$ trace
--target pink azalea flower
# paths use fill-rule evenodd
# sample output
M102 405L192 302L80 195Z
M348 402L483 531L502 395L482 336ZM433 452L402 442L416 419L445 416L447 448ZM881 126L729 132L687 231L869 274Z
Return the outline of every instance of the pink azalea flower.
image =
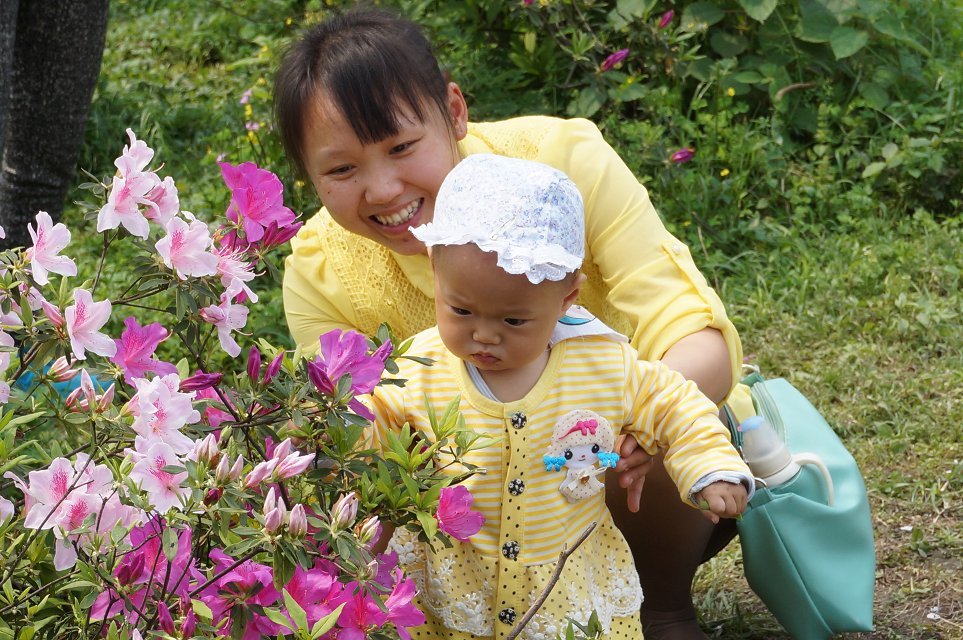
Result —
M130 316L125 319L125 328L119 340L114 340L117 350L110 360L124 371L124 379L127 384L133 385L133 378L145 378L148 371L160 375L176 373L177 369L173 364L155 359L153 355L159 344L170 336L170 332L157 322L142 327L134 316Z
M0 526L2 526L14 515L14 506L12 502L4 497L0 496Z
M183 392L197 391L201 391L209 389L220 383L223 378L223 373L211 373L199 372L191 376L180 381L179 390ZM194 397L198 398L202 396L198 394ZM215 393L210 397L216 397Z
M191 490L181 484L189 476L186 471L174 474L163 470L169 466L183 466L182 462L172 448L164 442L154 442L147 451L145 456L136 462L129 477L144 491L148 494L150 502L159 513L165 513L172 508L183 510L183 503L191 496Z
M337 623L340 629L337 635L338 640L367 640L369 632L379 628L387 622L388 618L387 612L383 611L370 595L356 583L351 583L346 587L346 591L353 592L346 602L339 616Z
M10 471L3 476L11 480L25 495L25 516L24 527L31 529L50 529L54 527L56 516L61 509L65 498L74 492L95 494L104 497L111 496L112 474L106 466L93 464L87 454L79 453L73 466L66 458L55 458L47 469L29 472L27 484Z
M465 541L480 530L484 522L484 515L470 510L474 498L465 486L461 485L456 486L443 488L440 494L438 507L435 516L441 531L460 541Z
M254 279L256 275L253 270L253 263L245 260L243 252L235 251L225 248L214 250L214 254L217 258L216 272L220 277L221 284L226 288L242 291L253 302L258 302L258 295L245 284Z
M60 251L64 249L71 239L71 233L63 223L54 224L49 214L41 210L36 216L36 229L28 223L28 230L34 245L27 251L31 264L33 278L39 285L45 285L49 283L48 271L62 275L73 276L77 275L77 267L73 260L65 256L58 255Z
M662 15L658 24L658 29L663 29L669 26L674 18L674 10L668 10Z
M211 305L200 310L200 316L207 322L215 325L222 349L232 357L237 357L241 351L240 345L232 338L231 331L240 329L245 326L249 311L245 306L232 304L232 300L237 291L230 288L221 295L221 301L219 305Z
M682 148L673 153L670 157L670 162L676 164L680 164L688 162L694 158L696 150L692 148Z
M417 590L412 579L405 579L401 569L396 569L394 576L396 581L391 593L384 603L388 611L388 619L396 628L401 640L410 640L411 635L406 628L419 626L425 623L426 619L423 613L411 602Z
M9 400L10 389L9 384L0 379L0 404L5 403ZM7 351L0 351L0 373L4 372L9 367L11 356L11 352ZM9 347L13 347L15 344L13 337L0 330L0 346Z
M225 214L231 221L241 224L248 242L258 242L264 234L264 229L274 221L280 227L295 221L295 214L283 204L283 186L278 177L269 171L258 168L253 162L246 162L236 166L226 163L219 163L224 181L232 193L231 201Z
M107 202L98 214L97 231L102 232L123 225L125 229L133 235L146 239L149 235L149 226L148 219L140 208L145 207L153 211L153 216L159 219L163 218L160 207L155 200L163 202L165 212L170 210L170 195L158 176L153 172L145 170L154 153L143 141L137 140L132 130L127 128L130 144L124 147L123 154L114 161L120 175L114 177ZM160 186L161 191L154 191Z
M212 243L207 224L190 216L190 224L178 217L173 217L166 226L167 234L155 243L155 247L167 267L175 270L180 279L185 280L190 276L197 277L217 274L218 257L209 250Z
M615 52L606 57L601 64L600 69L603 72L610 70L622 62L628 57L630 50L626 48Z
M146 195L146 199L156 206L148 208L143 215L163 227L180 211L178 192L173 179L169 176L158 184Z
M54 568L60 571L73 567L77 559L77 545L88 551L96 549L103 552L109 545L108 535L116 525L128 526L134 523L138 517L137 510L122 504L115 493L106 498L99 494L73 492L68 496L56 512L54 530L57 541L55 545ZM86 531L83 526L91 515L95 516L92 528ZM69 532L80 530L77 534Z
M320 336L320 352L313 361L308 362L307 367L310 380L320 392L329 395L334 395L339 380L345 375L350 375L352 396L370 393L380 381L385 362L392 349L391 342L386 342L369 357L367 342L364 336L354 331L343 332L338 328ZM369 420L373 420L374 416L369 409L353 397L348 405L351 410Z
M200 413L191 406L195 393L183 393L179 391L179 379L176 372L148 380L138 378L133 381L138 391L128 404L130 412L136 417L130 427L145 440L148 448L156 442L162 442L170 446L180 456L192 450L194 441L179 431L183 426L200 421ZM147 449L138 449L143 454Z
M108 322L111 311L111 304L109 300L94 303L91 294L86 289L74 289L74 300L75 304L67 307L64 312L67 329L74 355L79 360L86 360L86 349L98 355L110 357L115 355L117 348L113 340L98 330Z

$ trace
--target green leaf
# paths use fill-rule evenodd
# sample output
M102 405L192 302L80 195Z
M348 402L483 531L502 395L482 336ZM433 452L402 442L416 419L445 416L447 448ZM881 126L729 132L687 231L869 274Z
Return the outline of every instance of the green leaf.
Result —
M266 616L272 621L291 631L297 630L291 621L280 610L272 608L265 608L263 611Z
M834 29L838 27L839 23L835 16L821 3L816 0L800 0L799 7L801 19L796 29L796 37L806 42L821 43L829 42Z
M329 631L335 624L341 612L345 605L345 603L341 603L336 609L326 616L317 621L311 630L311 638L320 638Z
M882 172L886 165L882 162L873 162L866 167L862 173L862 178L869 178L877 175Z
M722 20L724 17L724 12L715 3L704 1L699 1L687 6L684 11L681 20L681 26L684 31L695 32L703 31Z
M894 156L899 152L899 146L891 142L886 144L883 148L881 153L883 157L887 162L891 161Z
M438 530L438 522L431 514L419 511L415 514L424 531L429 538L433 538Z
M871 82L867 82L859 84L859 93L867 102L873 108L879 110L883 110L890 104L891 100L887 91L881 85Z
M830 38L830 45L837 60L843 59L853 55L861 49L868 43L869 37L867 33L861 30L843 26L838 26L833 31Z
M172 527L166 527L163 532L162 537L162 546L163 552L168 561L172 563L176 556L178 548L178 543L177 532Z
M568 106L567 111L569 115L588 118L599 111L604 103L606 96L595 87L586 87L580 91L578 95Z
M730 58L738 56L745 51L748 45L747 41L742 36L724 31L720 30L714 30L710 37L710 46L721 56L725 58Z
M203 601L195 599L191 599L192 607L195 614L203 619L210 621L213 620L213 613L211 610Z
M755 71L748 70L737 73L732 76L732 80L744 84L753 84L762 83L766 81L764 77Z
M777 0L738 0L742 7L750 17L759 22L764 22L776 8L777 4Z
M308 631L308 624L306 612L290 594L286 589L282 589L282 593L287 611L291 618L297 625L298 630Z

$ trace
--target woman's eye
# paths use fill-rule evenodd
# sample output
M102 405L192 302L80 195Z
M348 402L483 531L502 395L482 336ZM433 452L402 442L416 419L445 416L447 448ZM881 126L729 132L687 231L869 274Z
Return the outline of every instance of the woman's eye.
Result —
M523 319L510 318L506 318L505 323L511 326L515 326L515 327L524 325L527 321Z
M350 171L352 167L349 165L345 165L336 167L328 171L325 175L332 176L338 176L343 175Z

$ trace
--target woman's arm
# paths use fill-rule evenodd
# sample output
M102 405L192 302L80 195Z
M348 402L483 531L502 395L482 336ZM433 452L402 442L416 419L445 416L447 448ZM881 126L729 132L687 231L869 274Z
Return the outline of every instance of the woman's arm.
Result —
M717 405L723 402L732 388L732 380L729 349L721 332L716 329L708 327L702 330L684 337L667 350L661 361L670 368L682 374L686 379L694 381L702 392Z

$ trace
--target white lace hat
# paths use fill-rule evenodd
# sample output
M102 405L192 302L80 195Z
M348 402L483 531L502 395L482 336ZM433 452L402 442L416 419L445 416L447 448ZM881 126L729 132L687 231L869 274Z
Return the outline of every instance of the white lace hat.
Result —
M524 274L534 285L546 280L558 281L579 268L583 262L585 238L583 201L575 184L563 173L545 164L489 154L475 154L467 157L455 166L441 185L435 203L433 221L412 229L412 234L428 246L474 244L484 251L497 253L497 265L510 274Z

